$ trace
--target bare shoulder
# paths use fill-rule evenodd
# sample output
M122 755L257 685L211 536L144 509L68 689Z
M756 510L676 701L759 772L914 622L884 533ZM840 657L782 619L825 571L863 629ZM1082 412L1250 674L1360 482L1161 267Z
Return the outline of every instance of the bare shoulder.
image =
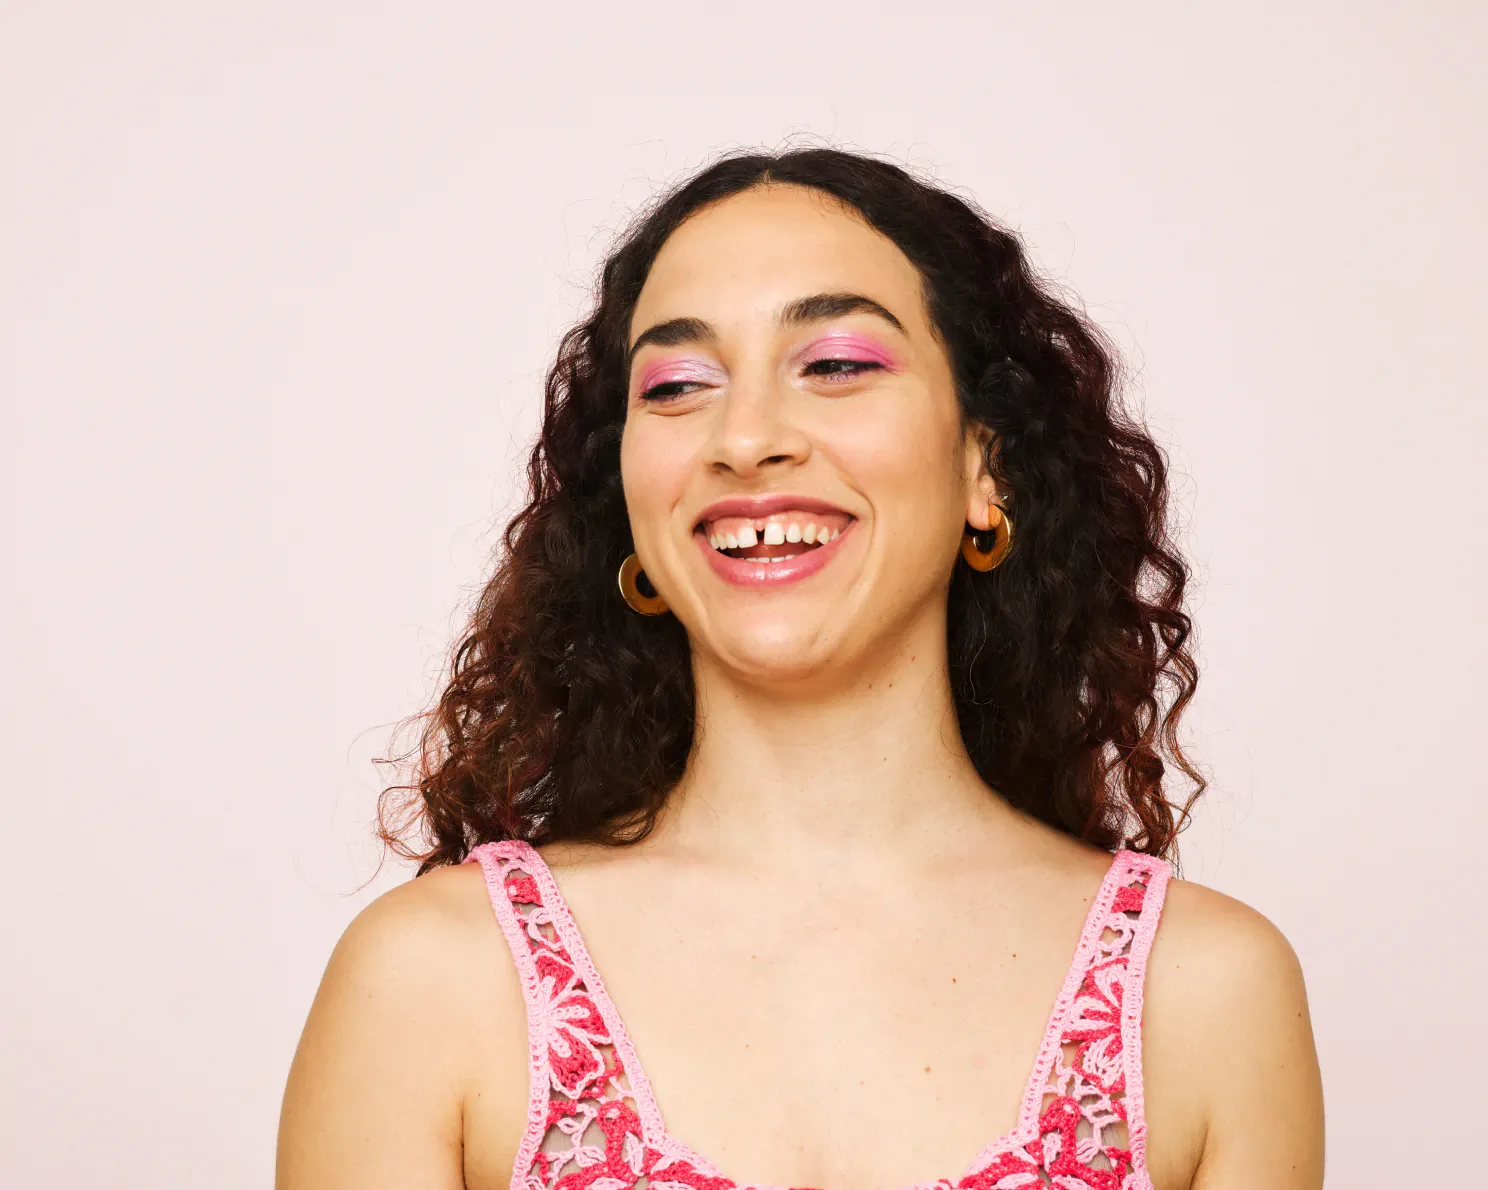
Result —
M1152 952L1152 968L1169 973L1161 977L1179 984L1192 993L1205 993L1191 997L1197 1003L1238 999L1253 1000L1258 993L1267 998L1302 994L1301 966L1289 941L1269 919L1245 903L1202 885L1175 878L1168 883L1162 921Z
M462 1121L466 1101L477 1084L488 1101L510 1093L515 1119L525 1116L525 1009L519 982L490 908L480 868L472 864L433 871L383 894L352 921L334 949L314 1001L289 1075L280 1127L278 1187L462 1186Z
M1172 879L1148 964L1143 1020L1148 1110L1156 1185L1190 1185L1178 1170L1198 1173L1191 1184L1213 1190L1245 1185L1309 1188L1321 1185L1322 1157L1321 1087L1302 969L1293 947L1271 920L1244 903L1202 885Z
M405 1028L426 1020L432 1025L466 1009L520 1018L524 1010L520 989L493 916L480 867L472 863L439 869L395 887L375 900L351 922L332 953L320 991L321 997L356 1000L358 1014L396 1014Z
M466 948L475 935L488 934L495 926L487 895L483 873L478 864L468 863L438 869L394 887L367 906L350 924L338 944L336 955L351 960L369 961L375 966L389 960L406 959L458 963L472 956Z
M1263 1059L1268 1045L1294 1046L1308 1017L1302 968L1289 941L1269 919L1243 902L1204 886L1176 879L1169 883L1162 919L1153 944L1146 978L1147 1032L1150 1039L1173 1038L1190 1055L1202 1055L1213 1069L1230 1071ZM1215 1080L1226 1084L1230 1074Z

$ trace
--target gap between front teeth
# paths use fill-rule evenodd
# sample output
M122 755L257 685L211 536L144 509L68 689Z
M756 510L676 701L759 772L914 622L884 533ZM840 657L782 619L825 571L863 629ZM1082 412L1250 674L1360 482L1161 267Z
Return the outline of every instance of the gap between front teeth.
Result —
M804 530L795 521L784 527L779 522L770 522L765 525L763 536L763 545L774 545L799 542L825 544L840 533L827 526L818 527L813 523L808 523ZM760 537L752 526L746 526L737 533L714 534L708 537L709 544L716 549L748 548L760 543Z

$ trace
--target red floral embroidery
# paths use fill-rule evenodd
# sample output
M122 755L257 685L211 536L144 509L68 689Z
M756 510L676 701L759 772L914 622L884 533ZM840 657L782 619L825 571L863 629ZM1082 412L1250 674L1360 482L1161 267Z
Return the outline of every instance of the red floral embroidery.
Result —
M1071 1018L1064 1031L1063 1041L1078 1043L1077 1062L1081 1071L1095 1086L1108 1095L1120 1095L1123 1091L1124 1066L1121 1033L1122 999L1128 960L1122 957L1094 966L1086 975L1074 1003Z
M536 881L529 875L517 870L508 873L504 881L508 897L514 905L539 906L543 903Z
M555 1181L554 1190L626 1190L637 1183L639 1171L632 1158L641 1148L641 1125L635 1111L623 1101L614 1100L603 1104L593 1119L604 1141L598 1147L580 1148L573 1162L578 1168Z
M647 1149L644 1171L653 1190L735 1190L735 1183L726 1178L700 1172L689 1162L684 1159L669 1157L654 1149Z
M607 1028L597 1006L561 952L543 952L535 955L535 966L546 1005L544 1038L553 1088L571 1099L581 1099L593 1083L606 1073L606 1061L599 1048L612 1044Z

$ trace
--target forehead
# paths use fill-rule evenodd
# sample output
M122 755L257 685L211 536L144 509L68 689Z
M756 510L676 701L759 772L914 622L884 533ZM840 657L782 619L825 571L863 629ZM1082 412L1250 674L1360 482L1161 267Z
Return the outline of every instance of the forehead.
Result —
M905 324L924 323L919 276L911 262L893 242L831 196L800 186L770 185L725 198L690 217L667 240L652 266L632 319L632 335L653 323L679 317L698 317L720 327L771 318L789 301L819 293L856 293L873 298L895 312Z

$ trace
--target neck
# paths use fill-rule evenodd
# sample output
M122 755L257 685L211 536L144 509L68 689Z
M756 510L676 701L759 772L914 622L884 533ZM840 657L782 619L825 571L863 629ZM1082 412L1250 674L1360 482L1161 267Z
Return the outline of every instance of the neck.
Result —
M684 848L820 862L826 854L873 856L891 852L942 850L988 832L1006 833L1016 816L979 778L962 741L949 679L944 622L932 618L857 667L846 667L827 684L819 676L788 688L753 683L713 661L694 656L698 727L688 767L657 829L660 836Z

